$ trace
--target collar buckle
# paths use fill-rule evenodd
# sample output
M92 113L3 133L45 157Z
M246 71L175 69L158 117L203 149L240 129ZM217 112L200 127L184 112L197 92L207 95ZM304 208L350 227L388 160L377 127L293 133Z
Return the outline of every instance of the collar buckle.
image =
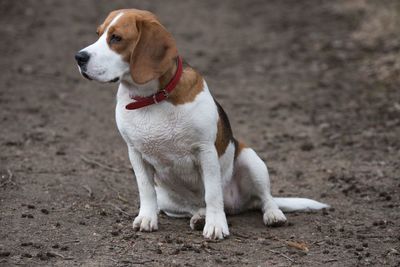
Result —
M160 91L164 96L166 98L170 97L169 96L168 90L167 92L165 89L163 89Z
M155 104L158 104L157 97L156 93L155 95L154 93L153 97L152 97Z

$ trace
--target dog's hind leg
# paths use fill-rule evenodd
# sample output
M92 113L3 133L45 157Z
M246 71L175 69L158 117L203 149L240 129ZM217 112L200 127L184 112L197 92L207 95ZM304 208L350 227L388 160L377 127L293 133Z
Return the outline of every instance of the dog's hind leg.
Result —
M235 179L239 186L239 190L241 194L242 201L244 201L245 209L261 208L263 215L263 220L266 225L271 226L278 226L283 224L286 222L286 218L275 202L270 191L270 183L268 171L266 165L252 149L248 148L243 148L237 157L235 163L233 180Z
M157 186L156 189L157 198L157 202L159 210L163 211L167 216L178 218L187 218L191 216L194 211L182 204L183 203L178 201L170 195L167 190L166 190L161 187Z
M206 210L205 208L201 208L191 217L190 222L190 226L192 230L203 230L205 223Z

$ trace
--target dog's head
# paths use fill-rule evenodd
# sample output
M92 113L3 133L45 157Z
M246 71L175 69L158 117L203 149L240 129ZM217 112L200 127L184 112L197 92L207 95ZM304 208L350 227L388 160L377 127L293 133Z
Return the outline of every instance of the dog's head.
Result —
M170 33L164 28L153 14L149 12L133 9L126 9L111 12L103 23L97 28L97 32L99 39L91 45L79 51L75 56L80 71L83 76L87 78L102 82L116 82L120 80L131 80L135 83L141 85L158 78L164 74L175 62L177 54L176 44Z

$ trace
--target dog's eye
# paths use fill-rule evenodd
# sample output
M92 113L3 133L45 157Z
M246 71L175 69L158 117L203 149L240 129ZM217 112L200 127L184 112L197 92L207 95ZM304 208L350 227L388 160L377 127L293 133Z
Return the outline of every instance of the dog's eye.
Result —
M117 43L121 41L123 39L119 36L114 34L112 34L110 38L110 44Z

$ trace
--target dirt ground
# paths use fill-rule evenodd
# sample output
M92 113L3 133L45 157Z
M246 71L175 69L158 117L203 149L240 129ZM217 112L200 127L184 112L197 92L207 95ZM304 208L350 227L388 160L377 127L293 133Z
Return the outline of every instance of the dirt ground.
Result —
M246 266L400 266L400 253L400 4L396 1L327 1L314 0L302 1L262 0L240 1L104 1L95 0L75 1L35 0L23 1L1 0L0 5L1 38L0 45L0 213L0 265L55 266ZM80 78L73 57L76 51L94 41L96 28L111 9L133 7L153 11L176 38L180 53L189 63L203 73L213 93L228 113L236 136L252 147L267 161L271 175L274 196L300 196L313 198L331 204L331 209L315 213L297 213L287 214L290 223L285 227L268 228L263 225L260 212L252 212L228 217L231 233L229 238L220 242L204 241L200 231L190 231L188 219L173 219L161 214L158 232L150 233L133 232L131 222L138 210L137 189L127 156L127 149L115 126L114 114L116 85L103 85ZM308 248L308 252L292 246L301 243Z

